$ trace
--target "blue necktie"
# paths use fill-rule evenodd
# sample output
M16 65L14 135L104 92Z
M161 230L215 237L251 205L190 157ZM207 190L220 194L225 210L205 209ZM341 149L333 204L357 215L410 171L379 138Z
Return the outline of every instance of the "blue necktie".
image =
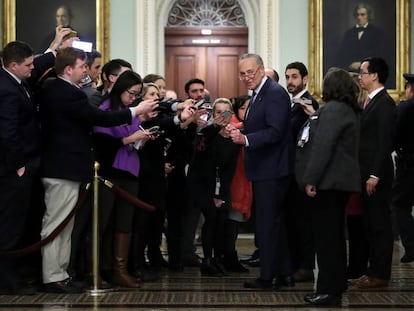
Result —
M250 101L249 107L253 107L252 106L254 103L256 99L256 95L257 95L255 91L253 91L251 100Z
M256 95L257 95L255 91L253 91L252 96L249 103L248 110L247 110L245 118L247 118L249 114L250 110L254 103L256 99Z

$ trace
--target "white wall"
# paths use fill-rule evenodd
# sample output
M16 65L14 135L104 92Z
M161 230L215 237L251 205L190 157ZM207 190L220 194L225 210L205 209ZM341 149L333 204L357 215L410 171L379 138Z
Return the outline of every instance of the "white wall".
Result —
M110 58L121 58L131 62L134 68L136 68L136 64L134 64L135 56L140 51L135 51L137 34L136 23L136 1L140 0L110 0Z
M300 61L308 65L308 0L274 0L279 1L280 13L279 11L280 41L278 54L279 63L267 64L273 67L278 71L281 78L281 84L285 85L284 73L284 69L287 64L293 61ZM140 50L135 48L137 43L137 38L140 34L140 30L136 29L137 21L135 16L138 0L111 0L110 10L110 58L123 58L131 62L135 68L139 71L137 59L140 57ZM414 24L412 19L411 24L411 42L414 42ZM410 53L410 63L414 65L414 54L411 48ZM414 0L411 0L411 16L414 16ZM262 0L255 0L259 3ZM411 70L407 68L407 71Z
M295 61L299 61L303 63L308 67L308 0L281 0L280 9L280 23L281 27L280 40L280 64L275 64L275 68L278 72L280 77L280 84L285 86L284 70L287 64Z

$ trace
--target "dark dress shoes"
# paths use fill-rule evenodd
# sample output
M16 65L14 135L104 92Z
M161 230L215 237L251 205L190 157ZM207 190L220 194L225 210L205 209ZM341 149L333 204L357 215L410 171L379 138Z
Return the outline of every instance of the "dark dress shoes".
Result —
M295 285L295 280L293 276L277 276L274 283L276 287L294 287Z
M409 263L414 261L414 251L409 251L411 252L406 252L402 258L401 256L400 262L403 263Z
M62 281L53 282L44 284L43 287L43 291L49 293L57 293L72 294L76 294L83 293L84 289L75 285L71 280L70 278Z
M254 289L269 290L276 289L273 284L272 280L265 280L258 278L252 281L246 281L244 284L244 288Z
M1 288L0 289L0 295L6 295L25 296L29 296L34 295L37 293L37 289L35 287L29 286L23 286L21 287L13 289Z
M388 285L388 280L381 279L372 277L368 277L361 280L355 284L358 288L364 288L368 289L373 288L378 288L387 287Z
M260 258L255 258L257 259L252 259L244 263L247 265L251 267L260 267Z
M184 267L200 267L201 265L200 258L195 254L193 254L187 257L183 258L182 263Z
M311 294L306 294L304 297L304 301L313 305L318 306L340 306L341 304L341 296L339 295L327 294L313 293L309 293Z
M252 254L251 256L245 259L241 259L240 262L247 265L251 267L259 267L260 265L260 258L259 251L257 248Z

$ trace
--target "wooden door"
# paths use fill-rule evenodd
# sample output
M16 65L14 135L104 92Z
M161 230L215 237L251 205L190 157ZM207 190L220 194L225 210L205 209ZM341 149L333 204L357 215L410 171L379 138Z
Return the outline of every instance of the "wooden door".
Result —
M190 46L188 47L166 47L166 63L165 76L167 84L167 88L173 89L177 92L178 98L185 99L187 96L184 90L185 83L192 78L199 78L204 80L207 71L206 66L207 62L206 47L194 47Z
M180 98L186 98L184 87L185 83L192 78L199 78L205 81L205 86L210 92L212 101L219 97L224 97L231 98L248 93L243 84L238 79L238 57L242 54L247 52L247 29L217 29L213 28L213 35L208 37L200 35L200 29L196 28L191 28L175 29L166 29L166 61L165 76L167 83L167 87L175 90Z
M219 97L224 97L229 98L236 97L240 95L247 94L247 90L238 78L238 57L247 51L245 47L207 47L207 65L206 80L207 88L211 92L212 100Z

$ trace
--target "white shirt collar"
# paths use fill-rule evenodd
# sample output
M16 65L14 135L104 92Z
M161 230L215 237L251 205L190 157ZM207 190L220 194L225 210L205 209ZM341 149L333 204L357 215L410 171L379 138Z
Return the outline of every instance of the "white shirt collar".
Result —
M361 26L358 24L356 24L356 28L358 28L365 29L368 25L368 23L365 24Z
M300 98L304 95L303 94L307 92L307 89L306 88L294 96L292 96L292 100L295 98Z
M373 91L369 94L368 95L369 98L372 99L373 99L374 96L378 94L378 93L384 89L384 87L379 87L381 88L378 88Z
M80 86L77 84L63 77L64 76L59 75L58 78L59 78L76 87L80 89Z
M21 84L22 80L16 76L16 75L11 72L5 67L2 68L8 73L20 84Z
M257 95L260 91L266 81L268 77L266 76L265 75L262 79L260 84L259 85L254 91L256 93L256 97Z

